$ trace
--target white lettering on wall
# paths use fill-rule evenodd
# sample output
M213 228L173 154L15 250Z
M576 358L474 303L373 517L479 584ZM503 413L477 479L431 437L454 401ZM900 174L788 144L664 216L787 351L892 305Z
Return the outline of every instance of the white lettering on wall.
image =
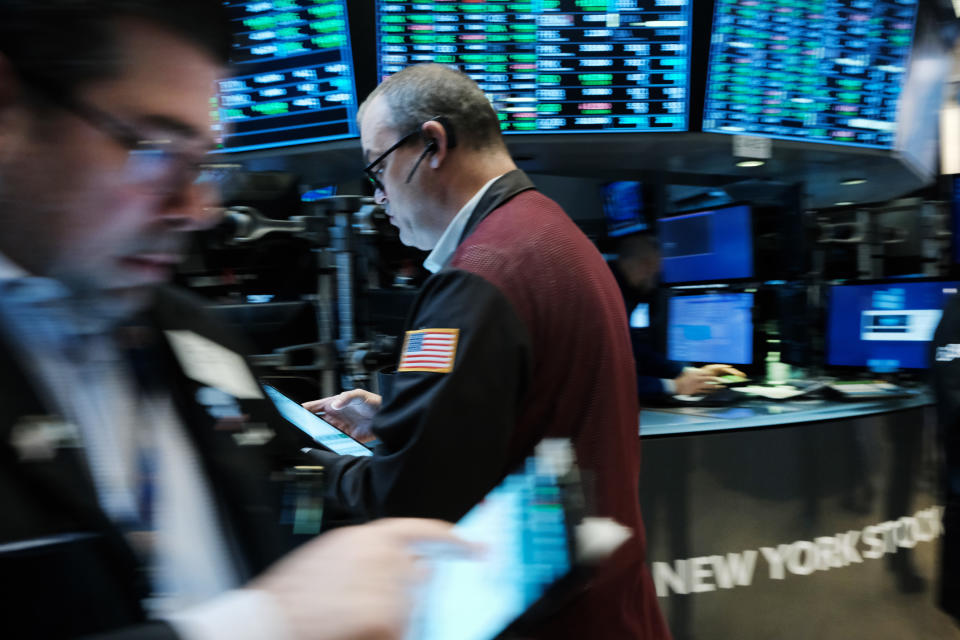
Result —
M652 573L658 597L666 597L672 594L702 593L752 585L759 555L766 561L768 579L783 580L790 574L804 577L818 571L835 570L864 562L864 559L878 559L901 548L913 548L918 544L932 541L943 534L943 507L933 506L905 517L829 536L816 537L813 541L802 540L787 544L718 555L696 557L668 562L651 562Z

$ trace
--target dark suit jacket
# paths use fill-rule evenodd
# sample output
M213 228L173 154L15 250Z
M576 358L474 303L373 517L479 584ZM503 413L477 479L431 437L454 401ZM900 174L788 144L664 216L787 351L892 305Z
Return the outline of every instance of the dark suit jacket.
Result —
M944 464L942 486L945 509L943 517L944 533L941 545L940 588L940 607L960 622L960 359L956 356L960 343L960 296L950 296L931 344L931 376L937 403L938 429L938 439L943 452Z
M67 444L51 449L49 458L24 456L14 442L30 424L58 419L4 342L0 339L0 520L0 636L7 638L66 638L114 631L110 638L173 638L173 629L162 623L147 623L140 601L150 589L143 564L100 508L82 449ZM184 376L159 328L189 330L234 349L238 348L200 313L192 301L169 289L158 293L156 308L137 335L131 358L136 369L143 373L141 384L167 388L202 462L226 536L229 549L244 579L262 570L283 552L285 545L266 482L264 447L238 446L229 431L215 429L215 421L194 398L199 385ZM244 413L270 420L262 401L240 401Z

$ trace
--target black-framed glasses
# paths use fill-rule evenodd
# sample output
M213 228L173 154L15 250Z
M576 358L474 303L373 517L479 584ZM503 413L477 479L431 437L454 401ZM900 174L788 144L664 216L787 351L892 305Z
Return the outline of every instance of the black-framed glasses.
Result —
M23 82L48 102L75 115L113 140L128 151L127 171L129 180L134 184L147 186L161 193L172 193L186 184L197 183L219 184L224 182L222 165L211 165L200 160L208 150L198 148L190 149L188 143L174 135L146 135L122 119L57 88L53 83L27 74L21 74Z
M452 130L445 116L434 116L420 125L414 130L404 135L373 161L363 168L364 173L374 188L384 192L386 191L381 179L384 168L378 166L392 153L403 145L411 138L417 135L421 135L423 127L427 122L436 121L442 125L447 133L448 139L447 149L454 147ZM436 149L435 143L432 145L428 143L414 164L404 183L409 183L426 154Z

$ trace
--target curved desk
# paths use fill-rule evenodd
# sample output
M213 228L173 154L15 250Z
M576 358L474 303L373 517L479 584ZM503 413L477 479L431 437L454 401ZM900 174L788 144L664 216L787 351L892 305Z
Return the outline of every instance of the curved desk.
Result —
M935 422L931 395L923 390L913 397L855 402L820 400L769 401L751 400L735 406L643 409L639 417L643 451L640 492L649 542L649 560L662 607L677 640L767 639L931 638L959 640L960 632L934 605L942 511L939 506Z
M932 394L925 390L920 390L911 397L852 402L817 399L803 400L771 401L755 399L724 407L706 407L642 408L640 414L640 433L643 438L692 433L781 426L793 424L860 418L929 406L933 404Z

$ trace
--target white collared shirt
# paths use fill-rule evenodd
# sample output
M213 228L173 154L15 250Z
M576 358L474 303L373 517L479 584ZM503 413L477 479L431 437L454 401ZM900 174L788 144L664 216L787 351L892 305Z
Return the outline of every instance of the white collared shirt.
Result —
M79 431L101 507L117 524L133 519L137 510L137 484L136 453L140 439L148 437L156 465L155 542L151 574L154 590L154 614L168 619L187 639L285 637L290 633L267 597L259 591L237 590L238 577L225 546L209 486L200 463L169 396L163 394L146 396L134 388L125 362L102 321L85 317L84 308L75 302L69 289L55 279L33 276L0 253L0 329L48 403Z
M467 202L450 222L433 249L423 263L424 267L432 273L440 271L450 260L458 247L461 236L477 205L493 183L503 175L492 179L482 186L472 198Z

